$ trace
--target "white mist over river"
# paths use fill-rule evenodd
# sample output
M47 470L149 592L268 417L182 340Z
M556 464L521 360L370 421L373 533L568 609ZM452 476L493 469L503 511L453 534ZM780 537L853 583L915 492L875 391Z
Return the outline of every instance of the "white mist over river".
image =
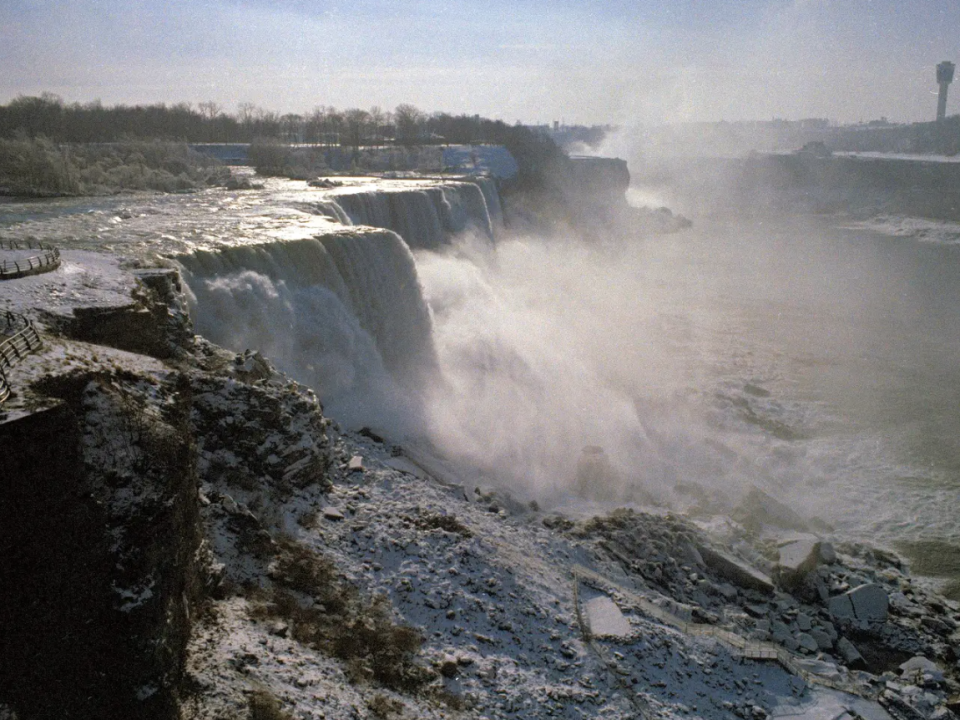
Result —
M198 331L234 350L259 349L282 369L316 389L330 414L347 427L371 426L395 441L429 445L472 480L513 487L521 497L558 503L579 490L595 501L661 503L684 509L707 502L728 509L752 484L837 528L839 534L892 545L930 539L960 546L960 249L950 225L887 219L857 225L828 217L694 218L694 228L661 237L625 237L589 244L574 238L513 237L505 228L466 222L483 205L475 192L447 205L444 223L474 228L438 247L432 224L429 243L402 242L388 231L344 230L323 215L323 195L296 182L272 181L261 191L0 204L0 239L37 238L63 247L104 248L137 256L181 253ZM585 447L601 447L610 466L604 487L577 487L577 466Z

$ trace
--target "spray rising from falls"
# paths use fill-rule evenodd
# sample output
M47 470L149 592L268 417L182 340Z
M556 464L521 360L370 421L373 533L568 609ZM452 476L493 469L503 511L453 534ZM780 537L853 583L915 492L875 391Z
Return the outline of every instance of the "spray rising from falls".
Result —
M256 349L293 377L319 392L328 411L349 427L369 425L388 429L395 434L423 433L423 412L419 405L425 388L438 373L430 317L409 246L440 248L456 233L470 232L490 244L502 219L498 195L492 181L483 179L473 182L452 182L432 186L369 191L347 190L319 195L310 190L284 200L313 213L324 214L352 228L332 231L314 238L239 245L198 251L180 256L191 298L197 331L217 343L235 350Z
M238 350L249 348L262 352L292 377L316 389L331 412L348 424L370 424L382 418L401 429L420 376L435 366L430 316L420 290L413 258L400 237L391 231L360 228L309 239L199 251L179 257L191 294L197 331L220 345Z
M489 238L500 221L500 203L491 184L456 183L389 192L343 192L311 198L309 191L297 202L309 210L407 232L402 239L394 231L347 227L316 238L198 251L181 258L192 294L198 332L233 350L258 349L287 373L317 390L330 414L347 427L372 426L397 440L422 438L482 481L506 484L540 499L574 488L603 500L643 499L644 489L672 472L661 456L666 446L651 439L651 414L639 409L651 394L669 393L678 384L678 367L657 355L654 325L658 316L645 294L641 256L582 244L517 237L493 246ZM705 446L694 438L683 449Z

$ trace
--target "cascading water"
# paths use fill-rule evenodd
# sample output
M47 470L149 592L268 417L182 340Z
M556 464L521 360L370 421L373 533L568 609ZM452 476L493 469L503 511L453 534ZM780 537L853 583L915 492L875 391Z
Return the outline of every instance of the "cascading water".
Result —
M502 226L502 212L496 187L492 180L481 178L470 182L450 181L437 186L401 189L362 191L349 190L335 193L315 202L304 204L310 211L328 216L344 224L371 226L392 230L402 236L410 248L436 250L446 245L452 235L474 230L491 241L495 238L496 227Z
M179 256L190 292L197 331L217 343L235 349L253 348L261 351L291 376L317 389L330 411L350 425L384 422L403 430L422 375L436 366L429 311L423 299L412 256L400 237L391 231L358 228L309 239L197 251Z

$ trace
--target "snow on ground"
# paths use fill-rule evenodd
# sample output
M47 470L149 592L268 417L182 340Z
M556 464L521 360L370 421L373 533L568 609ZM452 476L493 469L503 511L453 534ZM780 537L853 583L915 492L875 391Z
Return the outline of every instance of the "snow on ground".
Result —
M4 281L0 281L0 310L25 311L30 318L36 320L45 312L56 314L71 314L74 307L124 307L132 304L132 294L137 285L136 279L128 272L121 268L121 258L115 255L86 251L69 250L61 252L61 266L55 270L36 275ZM0 259L6 259L7 251L1 251Z
M391 707L390 717L565 718L631 718L642 717L765 718L769 715L842 718L844 706L863 705L865 717L888 718L880 706L840 693L814 689L773 662L741 660L716 639L690 636L651 618L622 598L582 583L576 590L572 569L577 563L629 584L632 580L597 552L596 542L543 524L547 514L494 493L466 493L462 486L441 483L422 471L408 472L396 468L413 465L397 448L357 434L337 436L329 493L309 485L269 511L260 491L206 485L204 492L214 499L206 510L208 519L224 515L219 504L243 515L251 505L279 531L332 560L337 570L366 595L388 597L398 621L419 629L425 640L418 662L435 670L434 680L412 695L370 684L347 682L341 666L311 648L290 640L291 624L257 617L257 599L271 585L270 574L258 575L253 561L233 578L248 589L217 604L193 642L193 673L205 699L195 707L196 718L229 717L229 708L241 709L251 688L264 688L297 718L377 717L376 708ZM617 632L585 635L582 617L598 605L613 620ZM211 545L226 548L232 541L221 535ZM215 533L229 534L227 526L215 523Z
M836 156L869 159L877 159L940 163L953 163L960 162L960 156L952 155L920 154L880 152L858 152L836 151L832 154Z

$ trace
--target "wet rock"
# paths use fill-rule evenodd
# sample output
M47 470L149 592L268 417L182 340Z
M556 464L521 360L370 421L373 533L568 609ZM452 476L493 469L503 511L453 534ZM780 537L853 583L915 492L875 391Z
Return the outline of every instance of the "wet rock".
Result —
M442 676L446 678L453 678L459 673L459 664L456 658L452 656L447 656L439 663L439 671Z
M383 444L385 439L380 435L369 428L365 426L358 431L359 435L366 437L378 443Z
M920 620L921 626L926 629L943 637L949 637L957 627L949 618L943 617L922 616Z
M624 638L629 636L631 632L630 624L613 600L606 596L599 596L588 601L584 604L589 628L592 635Z
M948 700L946 706L949 710L955 714L960 714L960 695L952 695Z
M765 618L769 612L769 608L767 605L755 604L748 604L743 607L749 616L750 615L756 618Z
M834 663L815 659L796 659L794 662L807 672L829 680L839 680L841 675L837 667Z
M919 617L923 616L923 611L918 605L913 602L902 592L893 592L888 597L890 608L899 614L914 617Z
M716 592L728 601L735 601L738 595L738 591L734 586L727 583L723 583L715 586Z
M681 552L684 560L688 563L699 567L703 567L705 563L700 553L694 545L690 543L683 543L681 547Z
M819 555L821 562L828 565L836 563L838 559L836 551L832 543L828 542L820 542Z
M944 674L936 663L922 656L917 656L907 661L899 666L902 676L908 680L912 680L918 677L925 679L929 676L928 682L938 683L944 681Z
M344 516L342 512L337 508L328 506L323 508L321 512L324 518L333 521L340 521L344 520Z
M820 647L818 642L813 638L811 634L805 633L801 633L795 637L799 644L800 648L812 653L817 652Z
M793 637L791 630L787 625L779 621L773 621L771 628L771 636L774 641L782 644Z
M828 651L832 649L833 645L833 641L828 633L819 629L813 629L808 633L814 640L819 648L819 649Z

